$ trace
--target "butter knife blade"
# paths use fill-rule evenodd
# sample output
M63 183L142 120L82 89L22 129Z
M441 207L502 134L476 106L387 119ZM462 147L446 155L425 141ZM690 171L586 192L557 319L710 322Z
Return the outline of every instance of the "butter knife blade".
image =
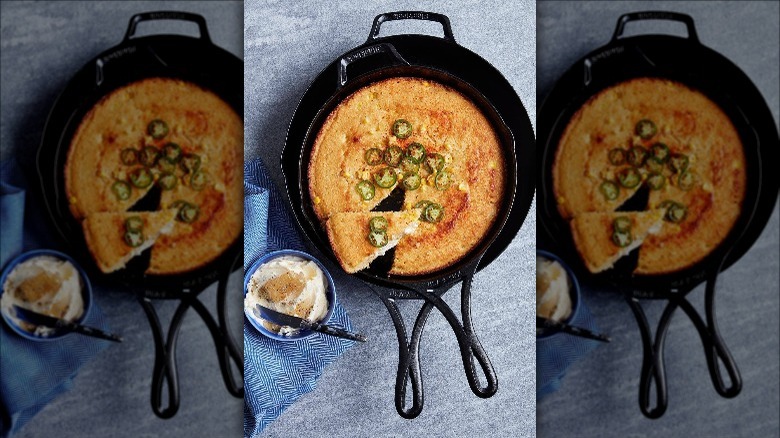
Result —
M122 342L122 338L116 334L108 333L99 329L82 325L77 323L68 321L58 318L36 312L14 305L14 310L19 318L32 324L51 328L68 330L89 336L118 342Z

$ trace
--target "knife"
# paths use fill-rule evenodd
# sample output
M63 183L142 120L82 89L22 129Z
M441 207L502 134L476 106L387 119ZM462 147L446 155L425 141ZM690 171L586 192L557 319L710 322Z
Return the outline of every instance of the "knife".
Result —
M607 335L596 333L586 329L574 326L561 322L556 321L539 316L537 316L537 328L554 329L559 330L572 335L597 340L603 342L610 342L611 340Z
M122 338L118 335L106 332L96 328L86 326L54 317L42 314L15 305L13 306L17 316L22 320L35 325L80 333L89 336L108 340L116 342L122 342Z
M260 305L256 304L254 311L255 316L271 322L278 325L289 326L294 328L307 329L342 338L363 342L367 341L367 337L361 334L349 332L349 331L323 324L308 321L308 320L278 312Z

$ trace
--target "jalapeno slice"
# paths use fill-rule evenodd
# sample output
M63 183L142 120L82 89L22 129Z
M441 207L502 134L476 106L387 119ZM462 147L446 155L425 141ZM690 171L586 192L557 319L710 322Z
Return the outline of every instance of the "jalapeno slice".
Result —
M148 167L152 167L156 165L159 159L160 155L160 151L156 147L152 146L146 146L140 151L139 161L143 166Z
M628 167L619 172L617 176L620 183L623 187L629 188L633 188L637 186L641 181L641 177L637 169L632 167Z
M373 166L381 164L383 161L383 152L378 148L369 148L364 154L364 159L366 163Z
M383 159L386 164L393 167L398 167L402 160L404 155L403 151L400 147L396 146L391 146L384 151L383 155Z
M380 232L386 232L388 227L388 222L386 218L382 216L373 216L369 221L369 227L371 231Z
M631 227L632 223L631 219L627 216L617 216L613 221L613 231L620 232L630 232Z
M407 148L406 155L411 158L414 163L419 164L424 160L426 156L426 152L424 147L421 143L413 142Z
M406 173L402 182L403 188L410 191L415 190L419 188L422 180L418 173Z
M124 240L127 245L131 247L137 247L141 245L144 241L144 239L142 231L127 230L124 235Z
M168 172L163 172L160 176L158 180L158 185L164 190L171 190L175 188L178 182L178 178L172 173Z
M619 231L615 230L612 235L612 240L615 245L622 248L626 247L632 243L632 237L630 231L628 232Z
M129 216L125 221L125 227L126 231L141 231L144 225L143 219L139 216Z
M658 205L662 208L666 208L666 212L664 218L667 222L677 223L681 222L687 215L687 207L677 202L669 200L667 200Z
M375 195L375 189L372 183L366 180L362 180L356 184L356 190L360 196L364 201L371 200Z
M663 173L665 167L664 163L659 162L654 159L648 159L645 165L647 169L651 172L658 173Z
M153 177L149 170L144 167L140 167L130 173L129 177L132 185L138 188L145 188L149 186L153 181Z
M435 185L438 190L443 191L447 189L452 183L452 176L450 172L446 171L441 171L436 175L435 180Z
M414 206L414 208L420 208L424 209L433 202L429 201L430 200L419 200Z
M118 180L113 183L112 188L111 188L117 199L122 200L126 200L130 198L131 192L131 186L127 182Z
M654 190L658 190L662 189L665 185L666 181L666 177L659 173L654 172L649 175L646 181L650 189Z
M425 221L425 208L433 202L426 200L419 200L414 206L415 209L421 209L421 213L419 219Z
M393 169L389 167L385 167L374 175L374 180L377 186L384 188L390 188L396 183L397 179L396 173Z
M635 145L630 148L627 154L627 162L631 165L635 167L640 167L645 164L648 155L648 151L642 146Z
M657 132L657 128L655 124L651 120L647 119L642 119L636 124L635 129L635 133L643 139L649 139L653 137Z
M688 170L686 170L679 174L678 181L678 187L683 190L687 191L693 188L697 180L696 174Z
M162 139L168 134L169 130L168 125L162 120L158 119L154 119L148 124L147 129L147 133L155 139Z
M209 178L207 173L201 170L197 170L191 175L190 180L190 187L194 189L199 191L203 189L208 184Z
M182 156L182 152L181 147L176 143L170 142L165 144L162 151L163 157L171 163L177 163L181 160Z
M195 154L184 154L181 159L180 164L181 168L187 173L195 172L200 168L201 164L201 159L199 155Z
M411 123L404 119L397 119L393 124L392 131L395 136L400 139L405 139L409 137L412 133L412 127Z
M689 163L689 159L686 155L682 154L672 154L670 158L668 163L671 170L676 173L685 171L688 167Z
M424 217L425 221L432 223L436 223L441 221L443 219L445 211L443 206L439 204L435 203L431 203L425 207L424 212Z
M425 167L428 172L433 173L437 173L443 169L445 165L445 158L441 154L435 153L429 153L426 157L425 163Z
M388 244L388 237L386 231L370 231L368 234L368 239L371 244L376 247L382 247Z
M176 164L171 162L163 157L163 158L158 161L157 165L158 169L164 173L175 173L177 166Z
M609 151L608 157L611 164L616 165L621 165L625 163L626 159L626 153L624 149L620 148L614 148Z
M665 143L657 142L651 148L650 155L651 153L651 159L659 163L665 163L669 160L670 156L670 152L668 147Z
M405 173L419 173L420 164L414 162L412 158L408 156L404 156L401 162L400 166L401 170Z
M126 165L132 165L138 163L138 154L136 150L132 148L126 148L121 151L120 156L121 162Z
M181 206L177 215L177 219L182 222L187 223L191 223L195 221L199 215L199 206L186 202L184 202L182 206Z
M618 198L619 192L620 190L618 185L611 181L605 181L600 185L599 189L603 196L608 200L614 200Z

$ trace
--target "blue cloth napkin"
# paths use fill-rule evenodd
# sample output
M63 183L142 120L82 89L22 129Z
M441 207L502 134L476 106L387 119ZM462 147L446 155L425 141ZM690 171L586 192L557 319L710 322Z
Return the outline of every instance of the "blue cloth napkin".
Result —
M295 342L282 342L271 339L258 332L249 322L244 320L244 377L245 393L244 416L244 435L255 437L289 406L304 394L315 389L316 381L326 367L353 345L353 341L320 334ZM306 250L284 201L276 190L260 160L252 160L244 164L244 187L245 191L244 208L244 262L245 270L264 254L275 250L286 249ZM333 314L328 324L352 330L351 324L347 313L337 300Z
M73 380L81 366L108 346L110 342L75 334L67 335L57 341L37 342L20 337L2 322L0 328L0 435L9 437L16 433L38 412L48 403L72 386ZM24 251L35 248L54 248L47 234L43 229L42 208L36 206L25 189L26 185L15 161L0 162L0 270L14 257ZM85 324L106 330L110 329L105 317L93 299L92 307L85 320Z
M574 336L564 333L558 333L545 337L536 339L536 357L537 401L546 395L558 390L569 366L586 355L599 345L599 341ZM580 295L580 303L570 324L599 332L595 321L584 300L584 289Z

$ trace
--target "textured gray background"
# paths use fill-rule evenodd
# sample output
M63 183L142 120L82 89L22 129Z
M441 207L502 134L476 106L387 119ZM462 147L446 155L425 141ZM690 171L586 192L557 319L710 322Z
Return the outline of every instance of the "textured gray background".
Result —
M229 396L222 382L212 340L200 318L191 310L184 319L179 340L178 357L181 391L181 407L177 416L169 420L161 420L154 416L149 403L154 348L149 327L141 308L131 295L117 291L104 290L95 293L95 299L109 319L112 328L124 336L124 342L110 347L82 368L71 389L42 410L20 433L19 437L150 436L241 436L243 400ZM1 82L0 91L0 141L3 159L14 154L23 160L30 160L38 146L46 117L57 95L75 72L96 55L121 41L131 14L152 10L187 10L205 15L213 42L239 57L243 55L242 28L243 2L7 2L0 3L1 28L0 39ZM241 301L241 274L236 273L229 284L233 333L241 339L242 310ZM195 25L170 22L139 24L138 33L181 33L196 35ZM157 303L163 324L167 325L175 307L173 302ZM201 300L214 310L216 291L213 287L201 294Z
M779 311L778 208L758 241L747 254L720 277L716 297L717 317L721 332L742 373L744 390L734 399L722 399L712 387L698 336L689 320L679 310L673 318L666 342L666 357L669 405L666 415L657 421L644 418L638 408L638 381L641 362L641 342L636 324L627 305L619 297L603 293L586 296L589 306L603 330L612 334L613 342L603 346L570 368L561 389L537 404L537 432L540 437L575 435L593 437L607 436L716 437L779 436L778 417L780 409L780 338L778 333ZM693 15L701 42L730 59L748 75L760 90L778 121L779 2L591 2L538 2L537 9L538 61L537 88L541 104L559 76L581 57L610 40L619 14L640 10L671 10ZM626 28L627 33L678 32L683 26L654 21L650 23L629 23ZM650 322L655 325L662 309L658 302L648 309ZM700 286L689 298L702 310L703 290Z
M356 328L368 335L371 341L355 347L326 369L315 391L303 397L265 430L266 436L291 436L303 433L314 436L480 436L530 436L534 434L535 348L532 322L534 291L535 210L533 206L520 232L505 253L475 278L472 298L474 325L498 373L499 391L492 399L482 400L472 394L465 379L455 339L442 316L433 314L426 327L422 347L423 373L426 392L425 407L419 418L411 421L400 418L394 410L393 395L398 348L389 316L382 304L365 285L344 275L338 266L327 264L336 279L339 295ZM284 184L278 165L288 125L300 97L318 73L341 54L365 42L374 17L382 12L425 9L449 15L457 42L483 57L505 75L527 108L531 120L535 123L535 6L533 2L473 1L443 2L380 1L332 2L327 3L295 1L264 2L246 1L245 12L245 158L262 157L278 185ZM441 26L433 23L394 22L382 27L382 33L422 32L441 36ZM408 322L415 316L419 303L401 303ZM458 306L459 291L453 290L444 295L448 304Z

